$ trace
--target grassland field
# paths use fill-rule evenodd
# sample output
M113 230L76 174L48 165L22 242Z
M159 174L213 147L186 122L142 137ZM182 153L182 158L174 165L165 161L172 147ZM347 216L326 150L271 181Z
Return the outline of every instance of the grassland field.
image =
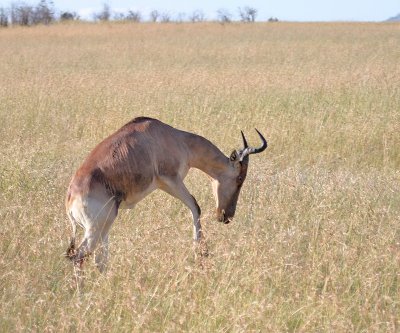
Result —
M391 23L282 23L232 24L203 23L199 24L74 24L0 29L0 332L400 332L400 24ZM175 199L161 192L154 192L133 210L121 211L112 229L110 237L110 268L105 275L98 274L92 262L88 263L84 291L79 295L74 288L72 264L63 257L71 231L64 207L66 189L71 177L84 158L97 143L134 117L143 115L155 117L173 126L205 136L227 154L241 145L240 129L244 130L251 144L259 144L254 126L264 133L270 145L265 153L251 157L248 175L240 196L235 221L227 226L214 220L215 205L208 177L193 169L185 181L202 208L202 222L210 254L201 266L194 254L190 211Z

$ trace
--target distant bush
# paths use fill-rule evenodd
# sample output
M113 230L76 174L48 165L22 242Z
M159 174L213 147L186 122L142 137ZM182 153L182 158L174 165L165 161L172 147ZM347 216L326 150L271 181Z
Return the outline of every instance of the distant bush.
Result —
M60 16L60 20L63 21L74 20L78 20L79 18L79 17L76 12L62 12Z

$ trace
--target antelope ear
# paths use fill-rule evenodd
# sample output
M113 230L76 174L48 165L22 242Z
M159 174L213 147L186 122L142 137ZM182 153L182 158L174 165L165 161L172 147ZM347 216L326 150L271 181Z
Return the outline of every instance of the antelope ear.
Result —
M229 159L231 160L229 161L233 161L232 162L237 160L239 157L239 155L236 150L233 150L231 154Z

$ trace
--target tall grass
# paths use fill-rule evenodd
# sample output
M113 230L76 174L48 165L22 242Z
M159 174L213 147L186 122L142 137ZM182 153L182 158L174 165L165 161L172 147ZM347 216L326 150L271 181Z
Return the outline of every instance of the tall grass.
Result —
M10 331L279 332L394 332L399 330L400 296L399 268L400 260L400 81L398 24L210 24L74 24L0 30L0 218L0 331ZM244 130L252 145L259 144L254 126L266 135L269 143L268 151L251 158L249 173L240 198L235 222L227 226L214 222L214 204L207 177L194 169L185 181L202 208L202 218L210 254L202 267L195 258L191 238L191 214L181 203L161 192L154 192L133 210L120 212L111 232L111 266L107 274L101 276L89 262L84 293L78 296L74 290L72 265L61 256L67 246L70 229L64 210L64 195L71 176L94 145L132 118L141 115L156 117L172 125L207 137L228 154L240 145L240 129Z

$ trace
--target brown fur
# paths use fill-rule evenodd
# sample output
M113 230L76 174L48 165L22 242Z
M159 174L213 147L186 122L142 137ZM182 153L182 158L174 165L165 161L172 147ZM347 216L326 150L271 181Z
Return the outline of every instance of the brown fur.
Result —
M134 119L98 144L88 156L73 177L69 186L66 199L66 206L73 228L73 238L65 256L81 265L84 259L95 250L99 241L103 242L103 254L107 252L105 246L108 231L117 215L120 204L124 203L124 207L130 208L156 188L161 189L182 201L191 210L193 217L194 239L198 241L202 238L200 219L201 210L195 199L186 188L183 181L189 169L193 167L202 170L214 179L216 199L218 203L217 212L219 220L228 223L234 215L240 190L247 173L248 158L241 160L238 152L234 158L229 159L213 144L201 136L176 129L155 119L144 117ZM85 228L85 236L80 245L75 249L75 236L77 223ZM95 260L103 270L106 255L99 255Z
M144 190L148 187L155 177L165 176L173 178L177 175L179 168L185 168L196 167L202 169L206 172L213 174L211 169L222 170L226 168L227 158L213 145L207 140L199 136L175 129L155 119L144 117L134 119L96 146L77 171L70 184L67 201L76 193L85 195L98 184L102 184L111 196L119 197L122 201L131 195Z

